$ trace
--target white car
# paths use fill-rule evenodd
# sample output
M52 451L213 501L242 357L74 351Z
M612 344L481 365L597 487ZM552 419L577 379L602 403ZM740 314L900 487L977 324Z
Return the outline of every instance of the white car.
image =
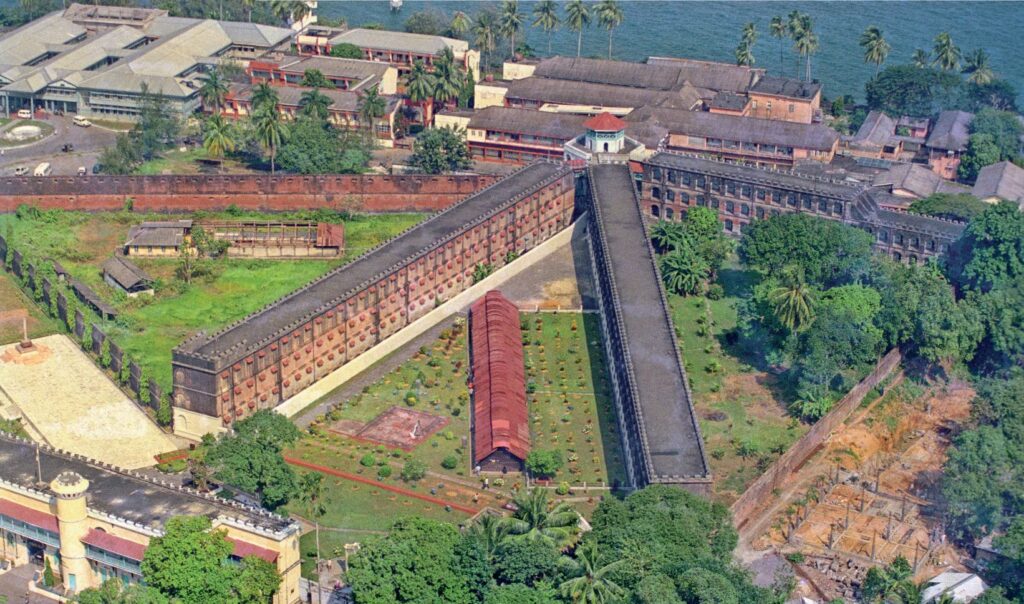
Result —
M88 127L92 125L90 121L84 117L76 115L73 119L73 123L78 126L83 127Z
M28 174L28 167L24 166L19 166L15 168L14 173L15 176L23 176L27 174Z

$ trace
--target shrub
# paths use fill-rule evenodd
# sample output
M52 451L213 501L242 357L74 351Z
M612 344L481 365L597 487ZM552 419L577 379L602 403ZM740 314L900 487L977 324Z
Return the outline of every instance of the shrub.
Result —
M381 479L390 477L392 473L392 469L390 465L386 465L378 468L377 475Z
M538 449L530 452L527 457L526 462L526 468L532 475L542 478L548 478L555 475L559 469L563 466L563 460L561 450L542 450Z
M169 426L172 422L172 408L169 396L165 394L160 399L156 413L156 417L157 423L161 426Z
M721 300L724 296L724 289L722 285L717 283L712 283L707 289L706 296L711 300Z
M451 470L456 468L458 464L458 458L454 455L448 455L441 461L441 466L446 469Z
M570 491L570 486L568 482L563 481L557 486L556 493L561 496L567 495Z
M51 566L49 557L45 557L45 566L43 576L43 582L45 587L51 588L56 585L56 581L54 572L52 566Z
M368 453L361 458L359 464L365 467L371 467L376 465L376 457L372 454Z
M794 564L802 564L805 559L804 555L800 552L794 552L786 555L785 558L790 562Z
M400 476L405 482L414 482L420 480L426 476L427 468L425 464L418 460L413 459L406 462L402 469Z

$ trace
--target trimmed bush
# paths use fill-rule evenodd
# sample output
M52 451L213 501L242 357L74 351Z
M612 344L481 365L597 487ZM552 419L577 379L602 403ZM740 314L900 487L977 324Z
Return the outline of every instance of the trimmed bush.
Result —
M458 464L458 458L454 455L448 455L441 461L441 466L446 469L451 470L456 468Z
M361 458L359 464L365 467L371 467L376 465L376 459L374 455L368 453Z

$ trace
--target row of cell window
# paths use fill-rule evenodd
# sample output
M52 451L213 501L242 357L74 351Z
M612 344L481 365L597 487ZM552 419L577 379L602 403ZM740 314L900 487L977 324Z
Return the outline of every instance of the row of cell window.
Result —
M791 194L791 199L786 200L788 206L795 209L801 208L806 211L816 211L823 214L828 214L830 209L833 216L843 216L843 202L830 202L823 198L819 198L815 201L808 196L799 201L796 194ZM660 187L650 187L650 197L658 201L677 202L677 197L680 204L691 205L691 197L689 193L670 189L662 191ZM697 206L707 206L706 198L703 194L698 194L693 197ZM740 210L743 215L750 215L750 204L740 203ZM736 204L730 200L725 200L726 211L733 212ZM710 205L715 208L719 208L719 199L711 197Z
M682 173L684 177L679 179L678 183L672 178L667 179L667 182L700 190L708 190L712 192L723 193L736 197L781 205L785 204L791 207L802 207L806 210L812 210L816 205L819 212L827 212L830 205L834 214L842 214L843 203L825 197L775 189L756 188L729 180L714 178L707 179L702 176L691 177L688 173ZM655 180L660 182L659 168L655 168ZM652 191L660 191L660 187L652 187ZM675 171L667 171L671 174Z

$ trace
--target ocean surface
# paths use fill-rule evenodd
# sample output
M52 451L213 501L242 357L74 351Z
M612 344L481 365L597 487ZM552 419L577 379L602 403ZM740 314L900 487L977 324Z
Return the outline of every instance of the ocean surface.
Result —
M991 66L998 76L1010 80L1019 92L1024 92L1024 57L1021 52L1024 35L1024 2L995 1L975 2L951 1L838 1L792 2L780 1L659 1L623 0L625 22L613 33L613 56L618 59L641 60L649 56L666 55L732 62L744 23L754 22L759 34L754 47L756 66L767 68L770 73L793 76L804 72L790 40L783 40L783 60L780 65L780 41L770 37L768 27L771 17L797 10L812 16L821 48L812 58L812 76L823 83L825 95L830 98L849 93L862 100L865 82L874 74L874 64L864 64L862 49L857 45L861 33L871 24L879 27L892 48L886 64L908 63L916 47L930 51L936 34L947 31L964 54L981 47L990 55ZM388 0L320 0L318 14L345 18L351 26L377 22L389 29L402 29L403 22L415 11L430 10L449 15L460 9L471 16L483 7L497 7L500 2L453 0L406 0L400 12L390 11ZM583 56L607 56L608 44L607 31L594 25L583 33ZM554 54L575 55L576 35L562 28L553 35L552 50ZM547 54L547 36L542 30L530 28L526 33L528 43L541 55ZM528 17L535 1L520 1L521 11Z

